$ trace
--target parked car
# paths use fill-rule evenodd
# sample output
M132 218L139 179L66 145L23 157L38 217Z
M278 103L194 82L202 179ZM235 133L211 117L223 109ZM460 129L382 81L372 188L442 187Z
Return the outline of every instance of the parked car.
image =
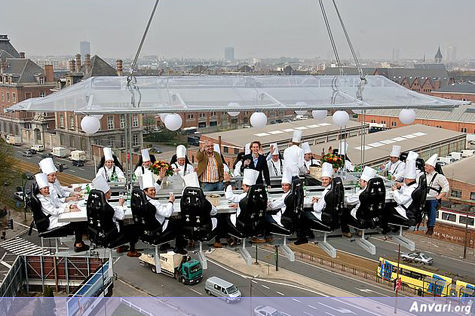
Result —
M22 156L27 157L32 157L32 153L28 151L24 151L23 153L22 151Z
M38 152L34 149L28 149L27 152L30 152L31 154L35 154Z
M50 153L43 153L42 155L41 153L41 158L51 158L54 156Z
M158 154L162 153L162 152L159 147L152 147L151 146L150 151Z
M85 162L81 160L73 160L72 163L73 166L81 167L84 166Z
M58 164L55 164L57 169L61 172L66 169L68 169L68 166L66 164L60 163L56 163Z
M254 308L254 315L257 316L282 316L289 315L289 314L279 311L273 307L272 306L264 305L260 305Z
M401 254L401 257L403 261L412 262L421 263L425 265L432 265L433 261L433 258L428 256L425 254L421 252L414 252L410 253L405 253Z

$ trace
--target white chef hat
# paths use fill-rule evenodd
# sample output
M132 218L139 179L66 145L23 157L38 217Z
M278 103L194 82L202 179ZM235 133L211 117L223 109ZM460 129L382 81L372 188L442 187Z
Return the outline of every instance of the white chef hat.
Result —
M269 144L274 147L274 149L272 153L270 154L273 155L279 155L279 151L277 143L271 143L273 144Z
M419 156L419 154L413 151L409 151L407 156L406 160L417 160L417 159Z
M184 182L186 187L192 187L199 188L200 186L197 174L198 173L195 172L188 174L183 177Z
M245 143L245 155L247 155L251 153L250 147L251 143L247 143L246 145Z
M435 167L437 162L438 154L435 154L433 155L424 163L430 165L434 167Z
M416 160L406 160L405 166L404 177L404 178L409 179L416 179Z
M39 174L35 174L35 179L39 189L41 189L48 186L49 184L48 185L47 175L44 173L37 173Z
M348 142L347 144L346 140L342 139L341 141L340 139L338 153L340 155L345 155L347 154Z
M399 157L401 152L401 146L397 145L393 145L392 150L390 154L390 157Z
M176 158L185 158L186 156L187 150L185 146L183 145L178 145L176 148Z
M303 149L305 155L306 154L311 154L312 152L310 146L308 142L305 142L301 144L301 148Z
M99 175L92 180L92 185L94 188L95 189L104 192L102 193L107 193L110 189L110 187L106 180L103 176Z
M141 152L142 158L142 162L144 162L151 161L149 151L149 149L142 149Z
M288 183L286 184L291 184L292 182L292 177L291 173L286 169L288 168L284 168L281 181L281 184Z
M246 168L248 169L244 169L243 182L244 185L250 186L255 185L258 177L259 177L260 172L256 171L257 170Z
M221 154L221 152L219 144L214 144L214 151L220 154Z
M376 170L368 166L365 166L362 173L360 178L365 181L368 181L376 176L377 173Z
M321 177L333 177L334 172L332 164L325 162L324 164L323 162L322 168Z
M292 140L293 143L300 143L301 141L302 135L302 131L300 130L294 130Z
M143 174L142 177L141 189L143 190L154 187L155 183L155 181L152 172L151 173L150 171Z
M41 171L47 175L52 173L57 172L57 170L55 166L52 158L43 158L39 163L39 164Z
M105 161L114 160L113 158L113 154L111 148L105 147L104 146L103 150Z

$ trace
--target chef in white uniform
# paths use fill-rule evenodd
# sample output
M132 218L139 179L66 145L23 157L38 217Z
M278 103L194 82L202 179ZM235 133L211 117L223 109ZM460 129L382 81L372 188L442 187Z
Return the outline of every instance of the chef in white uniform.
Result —
M273 143L275 144L271 144L271 151L267 157L267 161L269 173L270 177L278 177L282 176L284 161L283 159L280 159L280 156L278 148L277 143Z
M233 175L234 177L238 177L242 176L241 169L243 161L241 160L236 163L236 164L233 171ZM251 153L250 146L252 144L248 143L244 145L246 146L245 147L244 156L247 155L249 155ZM226 174L226 173L227 172L223 173Z
M298 130L295 130L291 142L291 146L285 149L283 154L284 158L284 167L290 172L290 176L297 176L301 173L305 173L306 171L304 165L304 151L299 146L301 139L302 135L302 131Z
M140 257L141 253L137 252L135 246L139 238L139 231L138 227L134 224L130 224L126 225L122 222L125 218L126 205L124 207L125 199L121 198L119 200L118 205L113 205L109 203L112 193L109 185L106 180L102 175L98 175L92 182L93 187L98 190L104 193L104 196L107 203L114 211L114 214L112 220L116 226L118 235L117 238L121 238L124 242L124 243L129 242L130 248L126 246L122 246L117 247L117 252L120 253L124 252L128 250L127 256L132 257Z
M286 211L285 199L291 191L291 186L292 180L289 172L285 171L282 176L281 185L283 192L282 196L276 199L268 200L268 209L273 211L277 210L278 212L270 217L280 226L284 227L281 222L282 214Z
M260 173L257 171L252 169L246 168L244 170L244 174L242 183L242 187L243 193L239 194L234 194L232 190L232 186L228 185L225 190L225 197L228 201L236 203L235 208L237 208L236 213L230 215L230 219L233 225L236 226L236 220L239 215L241 211L239 207L239 202L246 197L247 193L251 186L255 185ZM225 173L225 181L230 181L229 174L227 177Z
M172 167L176 173L183 177L194 172L194 168L191 164L187 164L186 161L187 150L185 146L181 145L178 145L176 149L176 155L177 161L172 164Z
M114 162L113 153L111 149L112 148L105 147L103 148L104 158L104 166L100 167L96 175L97 178L97 176L101 176L105 178L107 182L111 182L115 177L119 182L125 182L125 176L123 172L120 168L120 167L115 165Z
M354 171L354 167L350 161L347 158L348 143L344 139L339 142L339 155L342 155L344 160L344 170L352 172Z
M150 171L149 169L153 162L152 163L151 158L149 153L149 149L142 149L141 151L142 161L142 165L137 167L135 171L134 172L137 178L140 176L142 176L146 171Z
M383 171L386 171L390 175L393 180L400 182L402 182L404 178L405 163L399 160L399 159L401 152L401 146L395 145L394 145L390 154L390 160L387 164L383 166Z
M53 199L58 199L62 202L75 201L79 200L80 194L74 191L80 191L80 186L74 190L66 186L62 186L57 178L57 170L55 166L52 158L45 158L40 161L39 165L42 172L47 175L48 182L50 187L50 194Z
M75 241L74 248L75 252L79 252L88 250L89 246L85 245L82 240L82 236L86 229L83 222L73 223L59 222L59 216L65 212L75 212L79 211L78 207L75 205L68 206L68 203L62 202L58 199L51 198L51 185L46 174L42 173L35 174L35 179L38 186L39 192L36 196L41 204L41 209L44 215L48 216L49 222L48 230L59 228L67 233L74 233L75 237Z
M367 186L369 180L375 177L377 173L376 170L368 166L365 166L361 175L360 178L359 185L360 183L360 189L356 192L345 196L346 204L352 206L354 206L349 214L354 217L353 218L357 219L356 216L357 211L360 206L360 202L359 198L360 194L366 190Z
M196 172L192 172L192 173L185 175L183 179L185 184L185 188L187 187L200 188L199 180ZM215 230L217 226L218 221L216 217L214 216L216 216L218 212L215 206L211 205L210 215L213 217L211 217L212 225L212 230Z
M322 166L321 180L322 184L325 188L320 198L316 197L312 199L313 204L313 208L312 215L320 221L321 221L322 211L326 208L326 203L324 198L331 188L331 185L334 173L333 166L330 164L325 162Z
M173 213L174 208L175 197L171 192L168 201L166 204L161 204L158 200L154 199L156 195L156 191L155 182L153 176L151 172L144 174L141 178L141 186L146 196L148 202L155 207L156 211L155 216L156 220L162 225L162 232L165 232L167 229L173 231L179 229L179 225L173 220L169 219ZM176 240L175 253L186 254L186 250L184 250L185 242L183 238L179 234Z
M310 166L315 166L313 165L320 166L320 161L317 160L313 158L312 152L310 146L308 142L304 142L303 144L302 142L302 147L304 154L304 162L305 172L306 174L310 173Z

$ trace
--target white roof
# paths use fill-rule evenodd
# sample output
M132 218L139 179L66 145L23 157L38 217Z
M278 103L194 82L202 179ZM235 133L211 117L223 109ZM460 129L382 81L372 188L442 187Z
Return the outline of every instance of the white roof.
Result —
M468 102L444 99L417 93L401 86L382 76L367 76L362 95L362 102L356 97L361 79L356 75L334 76L250 76L234 75L232 76L140 76L131 81L133 85L128 85L127 77L93 77L42 98L34 98L23 101L6 109L7 112L18 111L52 112L71 111L84 114L123 113L156 113L179 112L215 111L301 110L324 109L360 109L385 108L452 107ZM135 105L131 105L131 99L135 99Z

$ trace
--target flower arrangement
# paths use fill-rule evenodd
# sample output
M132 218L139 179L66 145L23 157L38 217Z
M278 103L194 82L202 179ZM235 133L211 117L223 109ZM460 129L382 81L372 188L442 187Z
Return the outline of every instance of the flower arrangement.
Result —
M165 176L173 176L174 172L170 164L164 161L156 161L151 165L150 169L155 175L159 175L162 168L165 168L166 170Z
M322 158L322 162L326 162L332 164L333 168L337 168L338 169L344 166L344 161L339 155L331 154L325 154Z

